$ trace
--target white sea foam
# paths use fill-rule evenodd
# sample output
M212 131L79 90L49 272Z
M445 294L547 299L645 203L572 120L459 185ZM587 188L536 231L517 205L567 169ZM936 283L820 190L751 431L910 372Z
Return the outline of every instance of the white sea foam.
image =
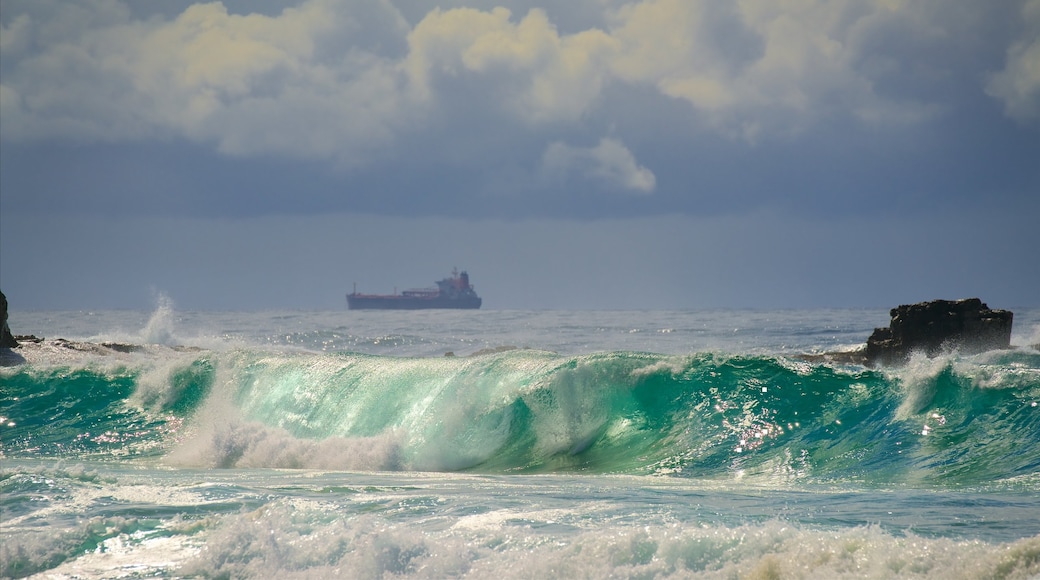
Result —
M779 519L722 523L716 519L727 511L780 510L793 517L804 509L834 523L863 514L885 520L884 509L917 509L901 521L927 525L927 512L940 510L933 523L955 514L969 517L972 498L940 493L936 507L920 505L930 493L889 504L893 492L862 500L838 492L816 499L810 489L782 496L782 504L768 498L777 490L717 488L659 478L485 477L422 474L386 475L258 470L146 471L132 466L99 475L79 469L23 470L10 481L18 482L38 476L39 500L62 499L64 514L42 511L4 527L1 576L18 576L20 570L61 578L99 578L157 576L323 578L665 578L881 578L960 579L996 577L1023 580L1040 575L1040 535L999 542L963 537L938 537L876 524L815 526ZM188 508L194 514L158 520L148 514ZM1004 509L1024 515L1014 503ZM699 501L712 501L712 506L694 507ZM40 528L40 522L65 522Z
M178 573L238 577L449 578L720 578L897 578L946 579L996 577L1026 580L1040 573L1040 536L1000 546L977 541L926 538L912 534L895 536L872 525L833 531L811 530L778 521L732 527L687 525L677 522L649 527L606 523L593 530L541 532L559 513L555 511L519 512L508 510L464 518L448 530L436 531L400 526L379 517L335 518L325 513L313 514L283 504L228 518L208 536L204 548Z
M241 368L233 356L224 356L217 369L213 387L200 408L196 410L184 435L166 459L169 464L184 467L217 468L293 468L359 470L377 471L401 469L401 435L394 431L371 437L300 438L277 426L270 426L244 418L240 407L234 400Z
M150 359L136 380L136 389L129 401L145 408L152 408L158 410L164 410L177 403L183 395L187 385L186 381L179 381L174 378L179 374L184 372L201 358L200 353L194 352L181 352L170 350Z
M44 576L49 579L122 578L152 578L169 577L175 570L197 554L200 548L196 539L189 536L168 536L165 530L122 532L101 542L98 547L47 571Z
M896 412L896 419L904 420L923 411L932 403L937 391L937 377L952 365L952 357L948 354L938 356L931 358L920 352L914 352L904 368L897 369L891 369L885 372L896 378L902 384L903 392L903 400Z
M212 425L184 441L167 459L170 464L185 467L218 468L272 468L383 471L402 469L400 435L393 433L370 437L332 437L321 439L304 439L293 436L283 429L266 426L260 423L231 420L219 425Z
M668 374L672 376L678 376L685 370L687 362L683 359L671 359L661 360L639 368L634 369L631 373L632 378L643 378L661 374Z

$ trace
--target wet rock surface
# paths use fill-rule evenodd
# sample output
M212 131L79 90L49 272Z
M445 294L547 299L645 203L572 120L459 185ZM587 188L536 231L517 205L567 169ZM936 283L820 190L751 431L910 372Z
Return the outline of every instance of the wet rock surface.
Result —
M1013 313L1007 310L991 309L977 297L959 300L935 300L897 307L890 311L891 321L888 327L876 328L863 348L847 351L800 355L796 358L813 363L842 364L869 366L897 366L906 363L914 352L920 352L932 357L948 351L957 351L963 354L974 354L990 350L1012 348L1010 342L1012 329ZM1035 350L1040 350L1040 345L1034 345Z
M2 330L0 330L0 348L16 348L19 344L12 334L8 324L8 303L5 295L0 290L0 320L2 320Z
M972 354L989 350L1010 348L1013 313L1007 310L991 309L977 297L959 300L935 300L909 305L902 305L890 311L891 319L889 327L876 329L868 339L863 354L867 364L897 365L903 363L915 352L923 352L931 358L942 352L956 350L965 354Z

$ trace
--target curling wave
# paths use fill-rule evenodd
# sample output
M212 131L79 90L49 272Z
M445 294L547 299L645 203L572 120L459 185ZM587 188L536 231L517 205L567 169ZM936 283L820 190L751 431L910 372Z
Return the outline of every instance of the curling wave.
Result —
M401 358L359 354L240 350L228 352L171 353L165 360L136 354L123 364L68 366L28 365L2 371L3 453L10 456L155 456L174 463L210 467L275 467L372 470L669 474L690 477L776 477L842 481L958 484L1027 477L1040 469L1040 353L1024 350L990 353L970 358L916 359L905 369L886 371L813 364L780 357L700 353L682 356L613 351L572 357L525 349L461 358Z

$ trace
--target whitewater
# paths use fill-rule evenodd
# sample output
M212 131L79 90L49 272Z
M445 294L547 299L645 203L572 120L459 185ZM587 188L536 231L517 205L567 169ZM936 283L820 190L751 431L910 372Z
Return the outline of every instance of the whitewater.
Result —
M154 311L10 312L11 329L47 339L17 348L0 371L0 578L57 578L995 578L1040 578L1040 311L1016 307L1012 350L913 358L905 367L876 369L806 358L802 355L855 349L888 320L888 310L481 311L181 312L164 298Z

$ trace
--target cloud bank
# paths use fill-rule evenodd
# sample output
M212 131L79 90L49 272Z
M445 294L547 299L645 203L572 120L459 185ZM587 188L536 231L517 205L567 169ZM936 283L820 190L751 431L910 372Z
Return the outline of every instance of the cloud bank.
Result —
M803 2L680 0L578 2L561 8L517 1L506 7L477 1L423 11L418 4L385 0L309 0L265 14L231 9L220 2L175 4L167 13L114 0L75 1L5 1L1 30L3 78L0 84L0 139L10 146L184 143L234 159L286 159L320 164L334 175L368 188L384 174L454 172L471 176L445 180L445 186L479 197L543 191L556 196L566 188L664 197L652 211L671 211L703 204L688 191L749 191L741 175L712 177L702 170L719 150L748 164L796 144L807 157L840 145L878 149L952 127L961 115L985 113L1016 127L1034 145L1040 120L1040 0L967 3L951 0L808 0ZM1017 176L985 184L986 194L1036 182L1036 176L1017 166ZM826 189L828 180L811 180L799 186ZM866 162L855 169L864 173L879 169ZM927 186L939 190L946 185L941 176ZM768 173L774 180L797 167Z

